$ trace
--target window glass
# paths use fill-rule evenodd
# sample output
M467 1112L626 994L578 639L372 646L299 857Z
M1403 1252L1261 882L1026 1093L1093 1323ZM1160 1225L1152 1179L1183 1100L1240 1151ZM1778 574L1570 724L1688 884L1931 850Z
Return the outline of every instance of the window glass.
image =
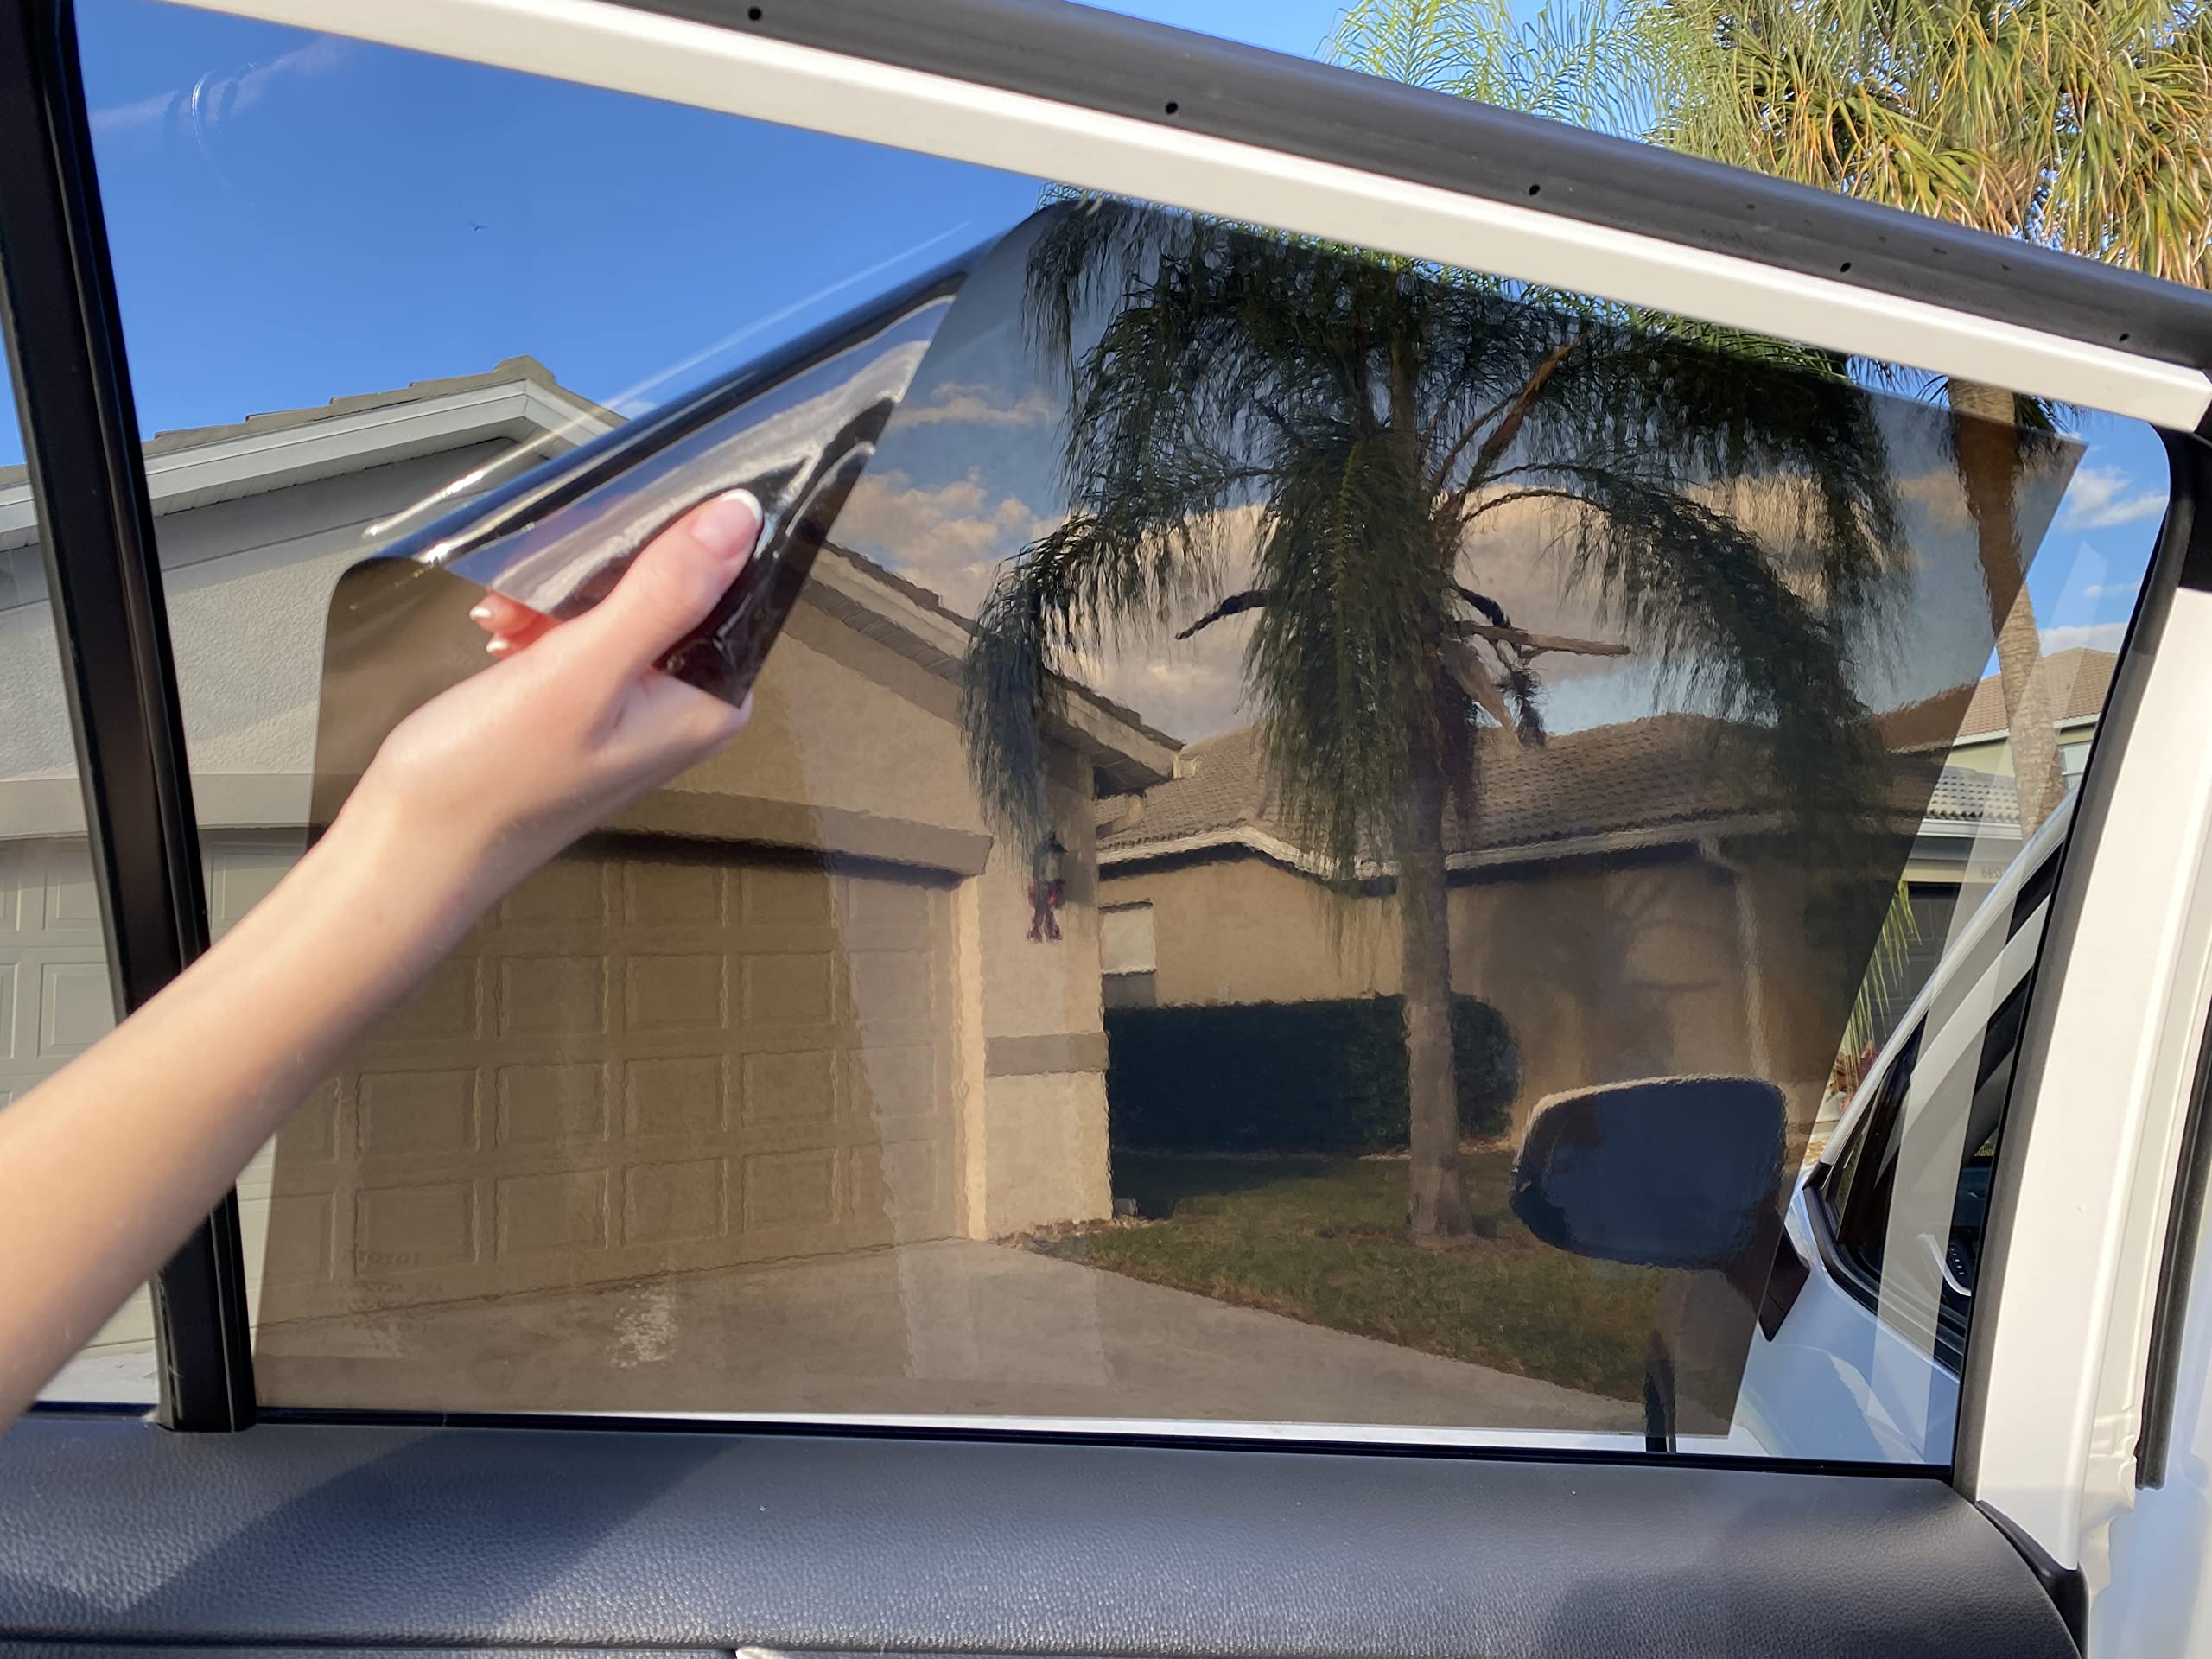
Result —
M1156 947L1152 906L1148 904L1100 906L1100 953L1104 1007L1151 1007L1155 1000Z
M1994 959L1983 984L1963 995L1941 997L1930 1012L1948 1068L1921 1066L1928 1026L1917 1027L1884 1067L1834 1165L1816 1186L1810 1201L1820 1207L1829 1270L1854 1300L1931 1341L1936 1357L1955 1374L1962 1364L1967 1322L1978 1276L1996 1149L2033 976L2032 969L2058 862L2055 853L2026 871L1976 920L1984 941L2016 947L1988 952ZM1927 1189L1928 1164L1937 1143L1959 1149L1955 1176L1932 1206L1923 1189L1917 1202L1897 1203L1898 1181ZM1886 1254L1899 1239L1910 1254L1908 1273L1885 1284ZM1955 982L1977 954L1964 949L1938 969ZM1954 1031L1965 1040L1942 1042Z
M1109 974L1150 973L1155 967L1156 952L1151 905L1142 904L1101 907L1101 950L1102 970Z
M1015 177L518 75L138 0L100 0L79 13L86 81L156 512L213 933L219 938L279 880L304 848L324 612L338 575L374 543L865 303L1017 220L1036 204L1038 186ZM455 1245L420 1198L336 1192L308 1172L290 1179L271 1143L238 1183L253 1308L269 1283L351 1282L400 1255L433 1262ZM344 1156L411 1147L419 1160L454 1144L438 1109L466 1111L471 1144L540 1145L545 1125L574 1122L574 1069L501 1070L459 1103L450 1071L404 1071L408 1083L348 1084ZM471 1217L467 1249L524 1249L531 1223ZM47 739L31 766L67 766L58 684L48 718L10 731ZM509 1212L534 1192L574 1208L569 1180L505 1189ZM320 1103L303 1111L286 1145L308 1146ZM678 1086L683 1066L664 1058L637 1073ZM380 1227L424 1236L399 1252L379 1242ZM26 663L50 678L53 652L42 645ZM502 1106L496 1090L533 1090L531 1102ZM285 1376L274 1348L264 1378Z
M1916 1028L1883 1073L1868 1102L1864 1131L1851 1139L1822 1192L1823 1205L1833 1221L1839 1255L1857 1270L1865 1287L1878 1282L1890 1195L1894 1178L1897 1132L1904 1102L1914 1077L1923 1032Z
M326 610L341 573L508 468L543 464L870 303L946 255L983 243L763 674L753 724L728 752L581 845L502 904L309 1101L242 1180L261 1395L286 1406L1361 1425L1406 1434L1642 1446L1654 1333L1666 1338L1681 1442L1751 1452L1857 1408L1763 1371L1749 1313L1783 1226L1783 1173L1833 1135L1867 1065L2035 828L2066 807L2062 747L2089 741L2145 560L2166 474L2155 434L2070 415L2056 437L1955 414L1936 386L1661 316L1063 192L1046 182L130 0L84 7L86 67L157 507L215 926L224 929L285 873L307 834L319 721L359 717L378 674L323 683ZM1730 1255L1610 1182L1632 1146L1637 1192L1724 1167L1750 1209ZM1968 1158L1903 1140L1897 1168L1940 1168L1948 1208ZM512 162L546 130L587 134L553 166ZM1799 1305L1867 1313L1816 1278Z
M0 1111L111 1027L115 1013L97 888L91 867L76 756L13 389L0 404ZM131 1405L153 1404L157 1398L149 1295L141 1289L44 1390L45 1398Z

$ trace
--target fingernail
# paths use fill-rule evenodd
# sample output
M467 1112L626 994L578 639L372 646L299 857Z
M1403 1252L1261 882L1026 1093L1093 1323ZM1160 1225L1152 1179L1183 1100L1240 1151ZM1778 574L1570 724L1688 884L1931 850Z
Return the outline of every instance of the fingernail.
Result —
M487 602L477 605L469 611L468 615L471 620L481 623L487 622L491 620L493 613L490 606Z
M496 658L504 657L512 650L512 643L505 638L495 638L487 643L486 649L487 653Z
M713 499L698 512L692 523L693 534L713 553L726 561L734 562L749 550L765 518L760 502L750 490L738 488Z

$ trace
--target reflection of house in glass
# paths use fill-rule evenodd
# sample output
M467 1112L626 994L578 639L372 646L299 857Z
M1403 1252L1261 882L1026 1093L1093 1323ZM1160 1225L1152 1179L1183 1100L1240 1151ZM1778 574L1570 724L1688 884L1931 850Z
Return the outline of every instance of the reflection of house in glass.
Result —
M1499 1010L1519 1058L1515 1131L1535 1103L1554 1090L1627 1077L1746 1071L1815 1089L1833 1052L1833 1033L1809 1045L1790 1028L1789 1005L1809 993L1789 982L1802 906L1766 846L1773 823L1715 753L1720 721L1674 714L1556 735L1536 749L1488 732L1476 763L1471 817L1453 811L1447 837L1453 988ZM1100 895L1107 917L1141 917L1151 968L1134 982L1109 972L1109 1001L1181 1004L1305 1001L1397 993L1400 912L1383 868L1366 893L1346 901L1325 886L1275 809L1255 728L1248 727L1187 748L1173 781L1101 808Z
M1904 874L1915 923L1905 969L1894 992L1878 1011L1877 1033L1883 1036L1926 982L1953 932L2012 861L2021 843L2018 798L1999 678L1993 673L1976 686L1962 718L1939 703L1919 704L1897 711L1883 721L1885 740L1900 753L1942 758L1943 766ZM2113 652L2077 646L2044 657L2040 666L2056 727L2062 769L2069 786L2078 781L2088 760L2118 658Z
M1519 1056L1513 1128L1552 1090L1637 1077L1746 1071L1803 1086L1794 1057L1824 1070L1836 1034L1824 1032L1805 1056L1783 1011L1810 994L1791 980L1801 953L1795 903L1742 785L1714 764L1711 719L1675 714L1563 733L1531 749L1490 732L1476 768L1472 818L1453 817L1448 859L1454 988L1500 1010ZM1109 1006L1291 1003L1397 993L1399 913L1385 872L1349 903L1328 889L1280 812L1264 771L1257 727L1247 727L1187 747L1170 783L1101 804L1099 865ZM1900 711L1883 722L1893 753L1942 762L1933 784L1906 761L1901 791L1920 811L1905 873L1919 930L1894 1016L1926 980L1964 893L1969 907L2019 847L2001 703L1993 677L1974 691L1961 728L1958 696ZM2113 669L2109 653L2071 650L2048 659L2069 779L2078 776Z
M318 1315L384 1313L801 1256L825 1262L898 1242L978 1240L1106 1215L1111 1205L1103 1006L1365 999L1396 990L1398 913L1376 869L1364 895L1343 904L1273 811L1252 728L1179 747L1116 703L1071 686L1046 734L1067 887L1058 944L1031 943L1027 849L1007 847L975 792L962 730L959 677L969 625L928 591L843 550L832 550L769 664L753 727L736 746L516 893L255 1162L239 1185L264 1381L328 1401L359 1380L327 1348ZM1517 1058L1513 1128L1544 1094L1610 1077L1751 1071L1815 1100L1834 1052L1833 1019L1802 1017L1801 902L1766 846L1772 827L1715 756L1713 721L1677 714L1562 733L1533 750L1491 734L1448 853L1454 988L1500 1011ZM521 358L487 372L152 439L147 449L213 929L226 929L289 867L302 843L315 741L325 606L371 527L492 462L558 453L617 421ZM78 788L28 491L0 474L0 1106L97 1037L111 1016ZM1999 748L1971 715L1915 843L1915 899L2010 855ZM100 1337L99 1357L144 1368L151 1317L139 1298ZM2111 663L2093 655L2063 707L2065 740L2093 719Z

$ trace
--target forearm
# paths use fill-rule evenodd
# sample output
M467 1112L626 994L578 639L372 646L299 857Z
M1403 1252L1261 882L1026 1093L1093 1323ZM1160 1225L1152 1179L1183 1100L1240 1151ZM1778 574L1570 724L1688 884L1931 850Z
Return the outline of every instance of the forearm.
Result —
M472 612L505 663L453 686L396 726L330 834L202 960L87 1052L0 1115L0 1427L5 1426L207 1212L253 1154L378 1016L412 985L505 888L580 835L719 749L744 724L745 710L659 673L656 664L709 615L738 576L762 522L759 501L740 490L697 505L653 539L589 615L557 626L494 594Z
M489 897L473 871L442 866L435 845L401 844L398 826L368 802L347 812L275 890L210 951L130 1020L0 1115L0 1260L10 1264L0 1297L0 1425L10 1421L213 1205L248 1160L366 1027L449 947Z

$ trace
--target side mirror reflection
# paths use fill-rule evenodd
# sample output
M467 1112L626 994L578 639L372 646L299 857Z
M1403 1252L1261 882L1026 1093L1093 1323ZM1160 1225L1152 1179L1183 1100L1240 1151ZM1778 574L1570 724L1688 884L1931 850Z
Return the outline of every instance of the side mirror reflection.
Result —
M1726 1269L1765 1235L1779 1198L1786 1109L1783 1095L1772 1083L1748 1077L1712 1077L1658 1079L1601 1085L1551 1096L1540 1103L1510 1179L1510 1199L1516 1214L1544 1242L1583 1256L1647 1267Z
M1564 1092L1541 1102L1510 1181L1510 1205L1537 1238L1579 1255L1642 1267L1686 1270L1664 1296L1647 1345L1644 1394L1647 1448L1671 1452L1685 1405L1696 1426L1726 1433L1780 1225L1787 1104L1780 1089L1764 1080L1732 1076L1630 1081Z

